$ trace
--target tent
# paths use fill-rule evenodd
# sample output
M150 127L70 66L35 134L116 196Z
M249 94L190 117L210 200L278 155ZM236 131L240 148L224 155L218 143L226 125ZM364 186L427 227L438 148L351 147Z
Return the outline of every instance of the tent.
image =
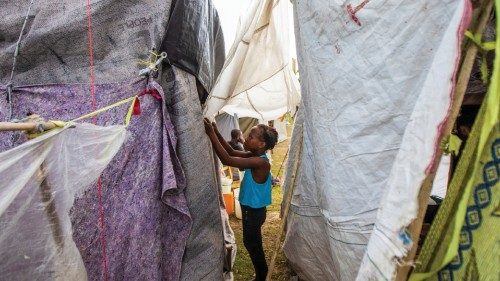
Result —
M86 2L45 0L41 1L5 1L0 12L0 91L4 96L0 99L0 120L23 119L27 114L36 113L48 119L66 121L137 95L138 106L130 123L124 143L96 182L97 169L84 188L69 200L70 213L58 212L65 222L72 221L72 235L64 238L75 243L78 253L73 252L85 267L87 277L92 280L107 279L219 280L223 278L223 271L231 269L231 258L225 255L235 253L233 236L224 215L219 181L215 175L215 162L208 139L204 137L201 104L212 88L224 62L224 44L217 13L210 0L198 1L162 1L120 2L111 0ZM35 268L38 275L30 275L35 279L59 278L51 263L46 267L38 267L44 261L36 247L32 249L36 255L25 254L9 242L15 232L5 233L6 227L0 229L0 275L20 280ZM128 106L119 106L104 112L89 121L105 127L122 123ZM0 134L0 151L5 154L25 141L23 134L12 132ZM10 213L1 212L0 221L3 226ZM214 169L207 169L207 161L214 164ZM140 77L139 72L150 74ZM92 165L93 161L82 164Z
M405 229L416 216L418 208L418 191L429 170L436 171L433 161L443 133L442 126L448 118L463 34L470 18L470 2L461 0L443 2L394 0L381 3L370 1L349 2L295 1L295 26L301 83L302 100L293 134L285 182L286 192L293 192L284 245L284 252L300 278L307 280L391 280L395 274L398 261L405 257L415 239L406 235Z
M290 43L293 37L289 27L291 18L289 1L255 0L250 3L247 13L241 16L236 37L219 76L214 86L204 109L205 116L211 118L223 112L240 117L251 117L265 122L279 118L288 112L294 111L300 100L300 94L298 88L298 80L292 69L292 50L290 50Z
M231 129L241 129L244 135L248 135L250 129L257 124L268 124L268 120L274 123L279 135L279 142L287 139L286 121L281 120L286 113L294 113L300 101L298 78L294 70L293 57L295 52L294 47L293 33L291 27L291 4L287 1L265 1L255 0L250 2L248 10L240 16L238 30L226 61L204 108L205 116L216 120L223 136L229 140Z

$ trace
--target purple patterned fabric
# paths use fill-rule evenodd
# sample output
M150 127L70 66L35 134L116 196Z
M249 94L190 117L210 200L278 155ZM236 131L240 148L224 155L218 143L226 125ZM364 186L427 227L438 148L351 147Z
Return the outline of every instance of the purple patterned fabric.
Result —
M164 103L149 95L140 97L142 114L133 117L128 129L129 134L123 147L103 173L101 178L104 213L106 252L109 280L179 280L183 254L192 223L184 193L185 179L179 160L175 152L176 140L174 129ZM19 87L14 89L13 98L13 109L14 117L22 117L31 112L48 119L63 120L70 120L92 111L90 89L88 84L75 84L73 85L52 85ZM88 274L89 280L103 280L102 252L99 219L99 208L97 186L89 189L75 201L72 211L73 236L84 261ZM142 92L149 88L156 88L163 97L163 92L158 84L144 80L134 82L96 85L96 96L97 108L101 108ZM129 105L123 105L97 116L97 124L103 126L123 123ZM12 133L0 135L0 152L24 142L24 134ZM4 97L0 101L0 120L5 120L8 107ZM0 92L6 87L0 85Z

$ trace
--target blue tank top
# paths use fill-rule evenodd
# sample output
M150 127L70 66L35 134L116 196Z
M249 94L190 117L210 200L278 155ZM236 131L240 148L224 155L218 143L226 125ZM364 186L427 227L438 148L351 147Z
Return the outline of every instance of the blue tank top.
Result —
M245 169L245 171L242 182L241 182L239 198L240 204L253 208L261 208L270 205L272 201L271 197L272 183L272 176L270 171L265 182L263 183L257 183L253 178L251 169ZM259 157L266 159L264 160L269 161L265 154Z

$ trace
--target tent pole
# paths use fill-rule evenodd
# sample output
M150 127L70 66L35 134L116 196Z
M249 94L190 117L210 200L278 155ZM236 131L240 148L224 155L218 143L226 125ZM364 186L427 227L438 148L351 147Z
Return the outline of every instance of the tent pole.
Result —
M56 125L52 122L42 122L38 123L32 122L19 123L7 122L0 122L0 132L5 131L37 131L38 127L41 126L44 131L49 130L56 128Z
M286 222L288 217L290 207L295 185L296 174L296 170L291 178L293 178L289 193L287 195L285 203L285 206L282 219L280 223L280 227L279 234L278 238L276 242L269 268L268 273L266 277L266 281L271 281L272 279L271 278L275 267L276 261L277 256L280 250L282 237L285 231Z
M42 203L43 203L47 218L50 223L53 239L59 251L63 250L64 243L63 239L61 223L59 219L51 185L48 181L45 162L42 162L37 171L36 177L39 182L39 189ZM27 122L5 124L15 130L24 130L27 135L28 139L37 138L28 134L39 131L45 131L53 129L57 127L54 122L34 121L41 120L38 115L33 114L27 117Z
M299 167L298 162L294 162L293 166L291 178L289 186L289 190L284 202L285 203L284 208L282 214L279 233L278 239L276 241L275 247L271 261L268 272L267 271L266 281L271 281L276 263L276 259L280 251L281 243L281 239L282 239L286 229L286 224L288 216L292 202L293 193L295 189L295 181L297 178ZM302 153L302 141L299 147L300 147L297 153L297 157L299 160ZM286 161L289 152L291 148L291 143L287 151L282 164Z
M400 281L407 280L415 258L418 245L418 240L420 235L427 206L428 199L430 195L436 171L432 171L427 176L422 183L418 199L419 203L419 208L416 219L410 225L408 229L414 242L404 261L397 271L395 280ZM451 134L452 129L459 113L468 84L478 50L477 44L469 44L461 65L456 87L455 94L453 98L449 117L444 128L444 136ZM474 30L475 34L482 34L486 26L492 12L494 4L493 0L485 0L481 7L483 11L480 15L475 29ZM438 166L443 152L440 147L437 152L438 155L434 161L434 167Z
M283 159L282 164L281 164L279 169L276 175L277 178L279 176L285 162L289 152L290 148L289 146L287 150L287 151Z
M59 219L57 215L57 211L52 192L52 189L47 179L47 175L45 169L45 165L43 162L37 172L37 177L40 182L39 191L40 189L42 203L44 204L44 208L52 230L52 235L58 249L59 250L63 249L64 244L61 224Z

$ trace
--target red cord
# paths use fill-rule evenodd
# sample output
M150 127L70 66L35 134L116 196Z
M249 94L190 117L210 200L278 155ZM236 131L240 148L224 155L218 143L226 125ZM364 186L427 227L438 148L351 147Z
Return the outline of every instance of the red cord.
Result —
M95 89L95 80L94 73L93 54L92 25L91 12L91 5L90 0L87 0L88 31L89 45L89 58L90 64L89 66L90 74L91 89L92 107L93 112L97 109ZM102 191L101 178L99 177L97 182L98 192L99 214L99 219L101 230L102 261L102 265L104 273L104 280L107 281L108 279L108 272L106 254L106 245L104 227L104 210L102 200ZM96 124L96 115L93 118L93 123Z

